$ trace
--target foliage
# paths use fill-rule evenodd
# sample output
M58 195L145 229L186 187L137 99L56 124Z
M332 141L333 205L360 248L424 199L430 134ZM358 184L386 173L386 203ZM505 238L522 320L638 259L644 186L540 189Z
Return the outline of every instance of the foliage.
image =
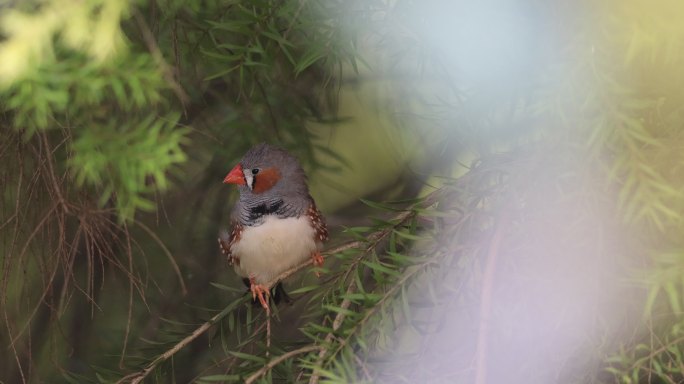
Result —
M100 63L113 57L122 47L123 41L122 32L119 26L121 19L127 15L130 1L120 0L94 0L83 2L64 2L56 0L41 2L27 2L8 9L3 15L2 24L5 39L0 47L0 60L3 64L0 68L0 83L4 86L11 85L30 76L44 63L54 62L54 54L53 37L58 36L61 44L85 53L95 62Z
M672 1L593 2L467 6L447 1L210 1L188 0L151 1L99 0L66 3L54 0L16 3L4 16L0 58L1 111L0 178L5 186L0 210L2 344L10 347L0 361L1 380L29 382L59 376L66 381L243 382L491 382L534 377L543 382L678 382L682 380L683 232L682 138L682 7ZM247 147L261 141L277 142L302 158L312 178L339 171L346 161L325 145L326 128L346 120L336 112L344 92L371 77L381 80L372 106L395 123L388 144L427 160L406 165L400 193L375 185L364 190L364 206L347 208L373 220L354 220L335 236L321 280L305 274L294 282L293 305L275 306L272 318L253 305L218 257L214 235L225 221L231 196L216 182ZM524 9L524 37L517 41L507 21L518 17ZM577 296L614 311L612 317L573 301ZM483 14L492 20L492 31L467 29ZM572 339L572 329L586 321L589 341ZM563 364L547 364L548 346ZM514 55L528 43L529 61ZM527 353L510 352L522 342ZM326 211L335 222L343 214Z

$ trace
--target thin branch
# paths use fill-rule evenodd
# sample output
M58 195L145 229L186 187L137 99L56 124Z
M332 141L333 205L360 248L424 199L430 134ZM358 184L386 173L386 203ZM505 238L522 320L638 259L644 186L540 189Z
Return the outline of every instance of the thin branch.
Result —
M270 353L271 341L272 334L271 327L271 314L270 309L267 309L266 312L266 357L268 358Z
M160 49L157 44L152 32L146 23L139 11L135 10L134 13L134 17L142 34L144 40L157 64L160 68L165 79L183 106L184 107L189 104L190 99L186 92L175 78L174 74L170 67L166 62Z
M629 371L633 371L636 367L637 368L641 361L646 361L650 360L654 358L661 353L668 351L670 347L679 345L684 342L684 336L675 339L662 344L662 346L657 349L653 350L646 356L640 358L636 361L630 366Z
M30 325L32 320L35 315L50 291L56 274L60 267L60 263L56 263L54 270L52 272L40 298L31 313L25 321L24 319L24 325L17 335L13 337L9 334L11 340L10 345L13 346ZM34 229L28 237L22 250L17 259L21 260L26 252L34 236L36 236L43 226L48 220L55 209L61 204L57 201L48 211L41 221L36 225Z
M283 38L286 39L291 31L296 21L297 21L302 10L307 1L308 0L299 0L299 5L294 15L291 20L290 24L289 24L287 29L283 35Z
M364 374L365 378L369 383L373 381L372 377L369 371L368 370L366 363L361 360L356 353L353 353L352 355L354 359Z
M328 333L320 350L318 358L315 365L320 367L328 351L327 345L333 340L334 334L340 327L346 316L346 311L351 304L351 299L348 298L356 291L356 279L349 286L345 294L345 298L340 306L341 309L338 313L333 322L332 331ZM318 372L314 371L309 381L309 384L314 384L318 383L320 376Z
M277 365L286 360L294 356L310 352L317 350L322 347L314 345L310 345L286 353L272 360L267 364L259 370L247 378L244 383L247 384L252 384L258 379L269 371Z
M196 339L211 327L219 321L234 309L234 305L229 305L223 310L201 325L189 335L177 343L146 366L143 370L124 377L116 383L123 383L128 381L132 384L136 384L141 382L160 364L170 358L190 343Z
M130 328L132 320L133 300L134 281L131 277L129 280L129 290L128 311L127 320L123 345L121 355L119 362L119 367L124 369L124 361L126 354L127 347L130 334ZM126 251L128 259L128 266L130 271L134 270L133 269L133 264L132 249L131 244L130 235L128 231L128 226L124 223L124 229L126 233L127 244Z
M160 246L169 260L179 280L181 287L183 296L187 295L187 289L179 267L168 248L164 244L162 240L148 227L141 222L135 220L135 223L152 237Z
M41 139L45 153L47 169L49 178L53 185L54 190L58 200L62 208L66 213L70 213L68 204L62 194L61 188L59 183L56 178L54 169L53 164L53 155L48 142L46 133L44 131L39 135Z
M487 384L487 355L489 339L489 324L491 313L491 299L494 281L494 275L498 259L499 252L499 248L502 238L503 226L507 224L508 216L505 211L501 217L494 230L485 262L485 268L483 276L479 317L479 326L477 340L476 361L475 384Z

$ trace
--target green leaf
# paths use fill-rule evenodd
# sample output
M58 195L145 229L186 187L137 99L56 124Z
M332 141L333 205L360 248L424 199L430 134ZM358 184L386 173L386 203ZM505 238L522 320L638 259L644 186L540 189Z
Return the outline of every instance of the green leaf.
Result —
M244 289L240 289L235 287L229 286L223 284L212 282L209 284L221 290L242 294L246 291Z
M311 47L300 59L297 63L295 67L295 73L299 74L312 65L318 61L323 59L326 55L321 51L321 48L317 47Z
M209 20L207 22L213 29L247 35L251 34L253 30L253 26L254 22L250 20L245 20L233 19L228 22L217 22Z
M681 299L678 288L673 282L666 282L663 286L663 288L667 294L673 313L680 315L682 314Z
M262 357L245 353L237 351L229 351L230 354L238 358L245 360L252 361L258 363L265 363L266 359Z
M283 46L287 46L295 49L295 45L290 42L283 37L276 33L271 30L265 30L260 33L265 36L272 40L276 41L279 45Z
M372 269L378 272L389 275L397 277L401 275L398 271L391 269L383 265L379 262L372 262L365 260L362 263Z
M290 294L300 294L313 291L321 288L320 285L309 285L311 286L306 286L290 291Z
M332 312L339 313L343 314L348 317L351 318L358 316L358 313L348 309L339 307L334 305L326 304L325 303L322 307L327 310Z
M362 198L361 197L360 201L366 205L371 206L369 207L375 208L380 210L389 211L401 212L405 210L389 206L388 205L370 201Z
M241 380L241 378L239 375L235 375L217 374L219 375L214 375L204 376L200 377L199 381L210 382L236 381Z
M394 252L389 252L388 250L387 254L391 256L393 261L397 261L397 264L404 265L412 265L422 261L422 258L421 258L416 255L406 255Z
M423 238L423 237L409 233L405 231L397 230L393 231L399 236L406 239L415 241L424 239Z

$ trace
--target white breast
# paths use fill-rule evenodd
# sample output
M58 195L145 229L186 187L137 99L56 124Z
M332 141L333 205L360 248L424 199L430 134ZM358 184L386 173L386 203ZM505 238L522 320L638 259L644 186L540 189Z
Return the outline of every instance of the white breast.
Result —
M265 284L281 273L310 257L317 249L314 231L307 218L304 214L298 218L291 218L281 219L271 216L267 216L263 224L253 227L245 227L239 240L231 248L233 255L239 259L239 263L235 263L235 270L242 277L254 277L258 284Z

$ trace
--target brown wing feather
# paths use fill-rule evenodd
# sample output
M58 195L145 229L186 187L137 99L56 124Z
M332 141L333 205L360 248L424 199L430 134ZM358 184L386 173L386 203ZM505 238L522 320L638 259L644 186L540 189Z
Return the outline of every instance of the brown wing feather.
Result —
M243 230L243 226L238 221L234 221L231 226L231 231L229 233L225 231L221 233L218 239L219 245L223 254L227 257L229 265L239 265L240 260L232 254L231 247L240 239Z
M314 202L312 202L307 211L307 216L315 230L316 241L320 242L324 242L328 240L328 232L326 224L324 219L320 211L316 207Z

